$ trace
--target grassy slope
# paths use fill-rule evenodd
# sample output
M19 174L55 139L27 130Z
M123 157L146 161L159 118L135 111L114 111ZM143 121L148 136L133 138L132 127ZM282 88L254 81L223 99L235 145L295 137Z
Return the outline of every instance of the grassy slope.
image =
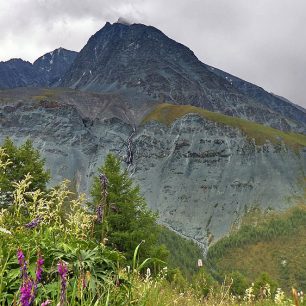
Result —
M250 281L254 281L262 272L266 272L279 283L281 287L288 290L293 286L306 290L306 206L302 205L291 209L284 213L276 213L265 215L258 212L250 218L246 218L240 228L218 242L209 249L208 256L208 261L222 275L234 271L238 271L247 276ZM257 220L255 224L253 220Z
M155 107L152 112L146 115L143 120L143 123L150 121L158 121L164 124L169 125L173 123L177 119L189 113L195 113L206 119L229 126L240 129L248 138L255 139L257 145L262 145L268 140L273 143L278 143L282 140L289 146L295 149L306 146L306 135L295 133L288 133L269 127L250 121L205 110L204 109L188 105L174 105L164 103L166 104L160 104Z
M203 252L195 243L180 236L163 226L161 226L161 230L159 238L159 242L165 245L170 252L168 260L168 268L174 268L178 267L187 278L189 278L198 271L197 264L197 260L203 257Z

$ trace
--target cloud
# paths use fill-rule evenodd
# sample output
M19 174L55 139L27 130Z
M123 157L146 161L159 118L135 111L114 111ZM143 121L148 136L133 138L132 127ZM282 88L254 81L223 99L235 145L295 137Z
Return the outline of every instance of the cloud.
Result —
M294 102L306 107L306 89L304 85L306 80L305 66L306 62L306 41L303 35L306 24L306 0L259 0L255 1L235 0L128 0L12 0L8 1L0 0L0 60L6 60L12 57L20 57L32 62L41 55L60 46L75 50L80 50L91 36L104 25L106 21L115 22L120 17L130 21L153 25L172 38L186 45L193 50L200 60L257 84L274 93L285 96Z

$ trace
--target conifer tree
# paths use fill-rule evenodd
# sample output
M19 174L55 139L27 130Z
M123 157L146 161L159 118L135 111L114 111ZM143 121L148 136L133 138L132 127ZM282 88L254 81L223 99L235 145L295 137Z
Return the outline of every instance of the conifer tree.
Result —
M167 255L167 250L163 247L158 245L157 239L158 235L157 215L150 211L147 207L144 198L140 195L140 190L138 186L134 186L133 182L129 177L128 172L121 170L119 159L113 154L109 154L106 158L104 165L98 169L99 175L95 176L93 180L93 184L91 189L92 203L97 212L97 218L101 221L100 231L102 231L102 239L107 238L109 244L125 254L127 259L131 261L135 249L139 243L144 242L144 244L141 248L140 253L140 258L155 257L163 260Z
M44 159L40 157L39 151L34 148L31 141L27 140L24 144L19 147L15 145L11 139L6 138L2 146L6 155L4 162L8 159L12 162L4 169L0 169L0 206L6 205L10 202L14 188L13 183L20 181L24 178L26 174L30 173L32 177L31 181L31 185L29 187L29 191L33 191L38 189L42 190L46 190L46 185L50 178L50 173L44 169L45 163Z

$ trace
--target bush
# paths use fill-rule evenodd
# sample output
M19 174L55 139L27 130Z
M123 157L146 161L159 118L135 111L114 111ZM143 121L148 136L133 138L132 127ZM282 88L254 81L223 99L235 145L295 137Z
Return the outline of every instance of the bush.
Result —
M246 290L250 285L250 284L245 276L239 272L236 271L231 273L227 276L232 279L231 292L231 293L236 296L244 296Z

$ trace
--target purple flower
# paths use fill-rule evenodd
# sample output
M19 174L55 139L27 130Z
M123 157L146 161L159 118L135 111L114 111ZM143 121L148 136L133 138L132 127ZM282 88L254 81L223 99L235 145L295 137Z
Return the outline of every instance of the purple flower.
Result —
M37 292L37 286L40 281L41 281L42 277L42 271L43 273L42 267L44 263L44 260L40 253L38 256L36 267L36 278L34 283L33 279L28 275L27 270L27 262L23 253L21 249L18 249L17 254L18 262L20 266L22 282L22 284L20 288L20 305L23 306L28 306L32 305L36 296Z
M105 174L101 173L100 172L99 177L102 189L103 194L106 199L107 193L107 189L109 182Z
M60 278L61 283L61 287L60 304L58 305L63 306L65 303L66 298L67 282L67 277L68 269L67 265L64 261L60 260L60 261L58 264L58 271Z
M42 306L46 306L51 304L51 300L47 300L40 305Z
M32 304L33 288L33 284L32 280L28 279L25 281L24 281L20 289L20 302L21 306L29 306Z
M103 205L99 204L101 205L98 205L96 209L97 219L97 223L102 223L103 219L104 212L104 208Z
M19 248L17 252L18 264L19 262L20 267L22 282L22 284L20 288L20 302L21 306L27 306L31 305L32 296L33 290L33 284L32 280L28 277L27 268L27 263L24 256L23 251Z
M42 221L42 217L40 216L37 217L31 221L29 223L25 224L25 227L29 229L33 229L37 227L41 222Z
M19 248L17 252L17 256L19 265L20 267L21 277L23 280L24 281L28 278L27 267L27 263L25 259L25 257L22 250Z
M42 257L40 253L38 256L38 257L36 265L36 284L40 282L42 278L42 275L43 271L42 267L44 263L44 259Z
M22 267L24 263L25 257L22 250L19 248L17 252L18 264L19 262L20 267Z

